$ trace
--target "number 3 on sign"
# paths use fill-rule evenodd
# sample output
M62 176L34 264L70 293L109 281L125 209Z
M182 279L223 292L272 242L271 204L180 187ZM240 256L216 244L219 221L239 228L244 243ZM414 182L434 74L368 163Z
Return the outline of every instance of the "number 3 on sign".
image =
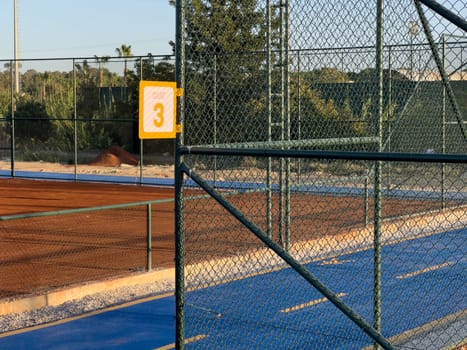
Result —
M156 103L154 107L154 110L156 113L155 119L153 121L154 125L158 128L162 127L162 126L164 123L164 105L161 103Z
M176 134L176 104L177 90L175 82L145 81L140 81L139 94L139 135L140 139L150 139L175 138Z

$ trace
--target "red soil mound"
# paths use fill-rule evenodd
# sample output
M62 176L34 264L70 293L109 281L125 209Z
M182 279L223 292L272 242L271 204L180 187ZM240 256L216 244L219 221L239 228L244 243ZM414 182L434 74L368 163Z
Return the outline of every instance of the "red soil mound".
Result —
M139 164L139 158L126 151L118 146L111 146L111 147L99 154L95 159L88 163L88 165L104 166L108 167L112 167L119 166L122 164L126 164L130 165L135 166Z

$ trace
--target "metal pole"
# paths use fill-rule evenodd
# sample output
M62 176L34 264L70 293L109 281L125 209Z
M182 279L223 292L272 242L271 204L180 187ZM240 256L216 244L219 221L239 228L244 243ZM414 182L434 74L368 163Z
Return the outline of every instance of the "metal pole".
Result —
M229 156L252 157L277 157L325 159L356 161L382 161L401 162L424 163L438 163L443 162L457 164L465 164L467 161L467 154L449 154L443 155L439 154L417 153L397 153L341 151L326 151L304 150L285 150L273 148L232 148L188 146L185 146L180 149L181 154L198 155L214 155Z
M382 162L377 160L375 170L375 176L374 223L374 293L373 297L374 309L374 329L381 334L381 316L382 312L381 308L382 302L381 298L382 280L382 275L381 271L382 259L381 234L382 192L381 178L382 174ZM378 0L377 3L376 53L377 89L377 111L376 132L378 139L378 152L382 152L383 139L382 134L383 96L383 32L384 0ZM375 341L374 350L381 348Z
M152 269L152 208L151 203L148 203L147 206L147 271L151 271Z
M267 125L268 141L272 141L272 101L271 94L272 96L271 85L271 70L272 66L271 59L271 27L271 5L270 0L267 0L266 10L267 24L266 37L267 53L266 57L267 75L266 85L267 85L266 103L267 107ZM267 160L267 176L266 180L267 192L267 231L268 237L272 237L272 166L272 158L269 157Z
M280 26L279 66L280 70L280 121L279 125L280 129L280 140L285 141L285 73L284 69L285 61L285 25L284 4L283 0L280 0L279 6ZM279 161L279 215L279 239L282 247L286 247L285 227L286 223L286 201L285 166L286 166L284 158L281 157Z
M271 5L270 0L267 0L266 7L267 30L266 31L266 68L267 72L266 79L266 86L267 90L266 97L267 129L267 140L270 141L272 140L272 124L271 85ZM266 177L267 199L267 231L268 237L272 237L272 181L271 177L272 171L272 160L269 156L267 159L267 172Z
M214 55L214 64L213 71L214 69L213 75L214 73L213 82L213 89L214 89L213 93L214 97L213 106L213 116L214 120L213 131L214 135L213 136L213 140L214 144L217 144L217 55ZM214 185L216 188L216 182L217 176L216 178L217 168L217 156L214 156Z
M10 127L11 132L10 147L11 147L10 151L10 155L11 159L10 158L11 166L11 176L14 177L15 175L15 118L16 104L13 83L14 85L13 76L13 62L10 61L10 81L11 79L10 89L11 95L10 93L11 103L11 122Z
M387 120L386 120L388 132L387 140L388 150L386 151L391 152L391 139L392 129L391 131L392 123L392 46L389 46L388 51L388 89ZM391 164L392 163L388 162L387 167L387 189L390 189L391 183Z
M144 144L143 139L140 139L140 158L139 162L140 176L139 183L142 184L143 182L143 157L144 153L143 144ZM140 59L140 81L143 80L143 60L141 56Z
M455 14L451 11L449 10L438 2L433 0L418 0L428 7L434 11L442 16L449 21L465 31L467 31L467 21L463 18Z
M185 298L184 291L185 287L184 272L184 232L183 209L183 175L181 168L183 157L180 150L184 143L183 135L184 109L184 98L181 96L177 96L177 123L180 129L176 138L175 163L175 243L176 253L175 260L176 270L175 274L176 324L176 337L175 344L177 350L184 350L185 326ZM183 0L176 0L176 82L178 88L184 89L185 85L185 35L184 31L185 23L185 12Z
M291 130L290 123L291 125L290 110L290 79L289 68L290 64L289 51L289 0L284 0L285 14L285 31L284 36L285 36L284 69L284 90L285 114L286 138L289 142L291 138ZM286 241L285 247L287 251L289 250L291 234L290 230L291 222L290 211L291 213L290 194L290 172L291 174L290 165L290 158L286 158L286 165L285 184L286 188L285 199L285 229Z
M18 94L20 90L19 87L20 86L19 79L19 47L18 42L19 38L18 33L18 15L17 0L14 0L14 49L15 71L15 92Z
M364 224L365 228L368 224L369 222L369 175L367 175L366 177L365 175L364 184L365 188L364 189Z
M443 98L442 111L442 154L446 154L446 87L443 83L443 95L442 93ZM445 178L446 164L442 162L441 167L441 193L442 209L446 209L445 190ZM446 60L446 38L444 33L442 36L442 64L443 70L445 70Z
M77 94L76 73L76 67L75 60L74 57L72 61L73 65L73 119L73 124L74 132L73 136L74 140L74 180L77 181L77 174L78 152L77 131Z
M301 140L301 51L300 48L297 52L297 84L298 88L297 95L297 117L298 121L297 132L298 140ZM301 159L298 159L297 169L298 185L302 184L301 183Z

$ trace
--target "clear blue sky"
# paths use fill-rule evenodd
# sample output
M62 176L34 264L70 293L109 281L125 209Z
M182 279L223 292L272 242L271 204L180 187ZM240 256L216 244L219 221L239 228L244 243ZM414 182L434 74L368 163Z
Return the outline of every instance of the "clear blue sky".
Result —
M37 58L70 57L117 56L115 49L123 44L130 45L134 55L145 55L149 53L160 55L171 53L171 49L168 43L175 38L175 8L169 5L167 0L17 0L19 22L19 58ZM14 57L14 16L13 8L14 0L0 0L0 59L10 59Z

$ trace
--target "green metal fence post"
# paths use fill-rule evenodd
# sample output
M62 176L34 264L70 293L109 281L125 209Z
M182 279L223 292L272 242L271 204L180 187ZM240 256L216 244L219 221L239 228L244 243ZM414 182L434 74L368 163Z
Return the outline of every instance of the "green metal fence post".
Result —
M365 227L368 225L369 221L369 180L368 176L365 176L364 185L365 186L364 191L364 215L364 223Z
M442 99L443 103L442 104L442 125L441 129L442 135L442 154L446 154L446 87L443 83ZM442 162L441 167L441 201L442 209L446 209L446 196L445 192L446 174L445 176L446 168L446 164ZM442 36L442 64L443 70L445 70L446 60L446 37L444 33Z
M144 144L143 139L140 139L140 152L139 169L140 172L139 177L139 183L142 184L143 182L143 166L144 158L143 160L144 154ZM144 58L140 57L140 81L144 79L143 74L143 59Z
M72 61L73 65L73 71L72 69L73 75L73 128L74 135L73 133L74 162L73 161L74 167L74 180L77 181L77 173L78 151L77 128L77 95L76 72L76 66L74 57Z
M271 6L270 0L267 0L266 7L267 26L266 35L266 41L267 51L266 60L267 78L266 85L267 85L266 102L267 118L268 142L272 141L272 91L271 87L272 81L272 58L271 17ZM267 192L267 232L269 237L272 237L272 158L267 158L267 176L266 180Z
M183 159L182 155L180 151L184 143L183 135L184 109L184 98L181 96L177 96L177 113L176 117L177 123L180 129L176 138L175 163L175 244L176 251L175 254L175 287L176 319L175 342L176 349L180 350L184 349L185 305L185 297L184 292L185 286L184 273L184 234L183 211L183 175L180 169ZM185 9L183 0L176 0L176 79L177 87L181 89L185 89L185 35L184 31L185 25Z
M14 177L15 175L15 110L16 105L14 93L13 78L13 63L14 62L10 61L10 65L11 93L11 122L10 126L11 130L11 134L10 147L11 147L10 154L11 176Z
M381 324L382 302L381 298L382 280L381 266L382 262L381 231L382 191L382 162L377 160L375 168L374 221L374 290L373 301L374 305L373 316L374 328L377 332L382 333ZM377 106L376 135L378 138L378 147L377 152L382 152L383 140L382 129L383 99L383 36L384 0L378 0L377 4L376 53L377 91L377 98L376 102ZM381 348L375 341L374 350Z
M151 271L152 267L152 208L151 203L148 203L147 206L147 271Z

